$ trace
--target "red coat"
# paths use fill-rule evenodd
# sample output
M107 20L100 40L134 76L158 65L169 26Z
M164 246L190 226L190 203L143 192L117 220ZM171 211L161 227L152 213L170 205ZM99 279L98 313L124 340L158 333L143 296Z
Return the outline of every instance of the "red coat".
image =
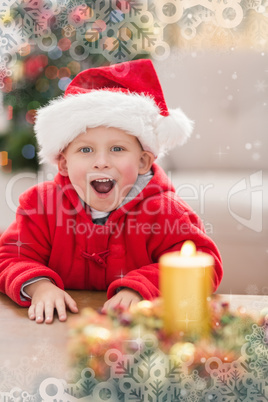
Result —
M202 223L198 217L175 193L175 189L162 169L153 164L154 177L138 196L120 208L112 212L104 226L92 224L91 214L86 212L68 178L58 174L52 182L45 182L29 189L21 195L15 222L5 231L0 240L0 290L22 306L29 306L31 301L21 301L20 292L22 284L31 278L42 276L50 277L59 288L74 289L108 290L108 298L113 296L117 288L122 286L131 288L137 291L147 300L159 296L158 284L159 280L158 260L161 255L170 251L180 250L183 242L188 239L193 239L198 249L213 255L216 261L213 282L215 291L222 278L222 267L219 253L214 243L204 232Z

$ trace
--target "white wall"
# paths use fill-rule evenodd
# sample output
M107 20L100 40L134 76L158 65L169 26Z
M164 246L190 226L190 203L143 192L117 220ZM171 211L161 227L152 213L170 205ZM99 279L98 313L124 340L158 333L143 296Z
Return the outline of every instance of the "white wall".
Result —
M155 63L168 105L174 108L180 106L187 115L196 122L192 137L186 145L171 152L162 163L164 168L171 171L173 180L178 191L197 212L212 231L210 235L216 242L222 254L224 266L224 277L218 292L227 293L249 293L268 294L268 136L268 56L260 52L247 51L213 52L204 52L185 54L177 50L168 60Z
M195 122L195 129L191 139L184 147L171 152L168 160L169 167L184 169L255 169L268 169L268 163L267 153L268 143L268 55L250 51L239 51L224 53L216 52L201 52L192 54L185 54L180 58L178 52L169 57L166 61L156 62L155 65L161 81L168 106L174 108L180 106L185 113ZM247 149L245 144L250 144L251 148ZM218 155L221 150L222 155Z

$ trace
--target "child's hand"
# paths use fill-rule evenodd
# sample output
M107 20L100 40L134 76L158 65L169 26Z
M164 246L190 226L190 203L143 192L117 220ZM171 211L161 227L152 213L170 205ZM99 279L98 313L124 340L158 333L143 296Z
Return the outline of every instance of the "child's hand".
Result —
M59 288L47 280L40 280L25 287L25 291L32 299L31 305L28 310L28 315L31 320L35 320L37 323L41 323L45 321L47 323L52 323L54 315L54 309L56 309L60 321L65 321L67 318L66 309L66 305L72 313L78 313L78 309L76 303L69 294Z
M116 306L120 306L127 309L132 305L136 304L143 299L141 295L137 292L129 288L125 288L118 292L117 294L107 301L105 303L102 309L102 312L106 313L109 309L112 309L116 307Z

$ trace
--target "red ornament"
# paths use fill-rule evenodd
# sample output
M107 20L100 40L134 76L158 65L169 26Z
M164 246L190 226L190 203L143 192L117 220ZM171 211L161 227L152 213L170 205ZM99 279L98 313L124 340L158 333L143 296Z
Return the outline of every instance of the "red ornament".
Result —
M4 87L3 87L2 91L6 93L10 92L11 90L12 92L12 79L9 77L5 77L3 80Z
M34 124L37 111L34 109L32 109L27 112L25 117L27 122L31 124Z
M118 0L120 1L116 1L116 5L118 9L122 11L122 13L127 14L125 13L129 13L131 5L130 7L130 5L128 1L124 0Z
M30 57L25 63L25 74L27 79L31 79L34 80L41 75L41 74L48 63L48 59L47 56L43 55L38 55L36 56Z
M58 47L63 51L69 50L71 46L72 42L67 38L61 38L58 43Z
M58 76L59 78L70 77L71 73L70 69L66 67L61 67L58 72Z

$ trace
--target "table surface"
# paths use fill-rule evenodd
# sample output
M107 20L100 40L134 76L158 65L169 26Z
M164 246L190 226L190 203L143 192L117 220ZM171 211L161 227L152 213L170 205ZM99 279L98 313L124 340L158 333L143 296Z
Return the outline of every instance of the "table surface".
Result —
M68 322L61 323L57 319L51 324L38 324L28 319L27 312L27 308L23 308L17 305L4 295L0 293L0 392L7 391L15 387L32 392L36 389L37 384L49 377L64 378L67 382L71 375L71 371L68 365L67 347L68 329ZM232 309L243 307L246 311L256 314L264 308L268 306L268 296L246 295L221 295L222 301L228 301ZM101 307L106 299L106 295L104 292L80 291L69 291L72 297L76 300L79 310L89 306L95 309ZM68 312L68 319L72 314Z

